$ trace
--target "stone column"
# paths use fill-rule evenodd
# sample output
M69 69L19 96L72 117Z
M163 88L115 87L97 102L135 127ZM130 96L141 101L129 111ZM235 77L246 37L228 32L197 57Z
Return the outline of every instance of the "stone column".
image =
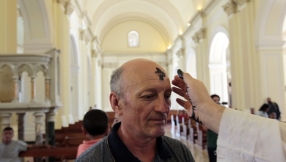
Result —
M51 81L50 77L46 77L45 80L45 100L46 102L50 102L50 79Z
M102 91L102 55L100 51L97 51L95 55L95 80L96 84L95 88L96 86L95 92L96 100L95 104L96 102L97 108L103 109L101 108L103 108L102 101L102 93L101 95ZM85 114L82 113L80 117L81 117Z
M55 124L55 118L56 114L55 110L52 110L46 113L46 135L47 135L46 137L48 142L46 142L50 145L54 145L55 143L55 138L54 140L55 132L55 127L54 122Z
M22 113L17 113L18 119L18 139L24 141L24 135L25 129L24 130L25 126L24 128L25 121L24 118L26 113L24 112L20 112Z
M12 115L12 113L2 113L0 114L1 122L2 129L4 129L6 127L10 126L11 122L11 119L10 119Z
M43 138L42 136L43 132L44 122L45 113L43 112L36 112L34 113L35 119L35 128L36 140L36 144L41 144L43 142Z
M12 102L19 102L19 97L18 84L19 84L18 80L18 76L13 76L13 90L14 88L13 98Z
M51 110L50 111L46 113L46 144L53 146L55 145L55 122L56 110L53 109ZM53 162L54 161L54 157L49 157L49 158L48 162L49 161Z
M1 0L0 11L0 54L3 53L5 54L10 53L16 53L17 51L17 0Z
M207 89L210 90L209 75L208 62L209 58L208 57L208 43L206 38L205 40L206 30L205 28L200 28L193 36L192 38L196 44L196 45L195 49L197 54L196 57L197 75L197 79L201 80L206 86Z
M36 90L35 77L33 77L35 76L31 77L31 102L36 102L35 95L36 97Z
M260 64L258 60L260 60L259 55L256 54L255 48L254 35L255 31L254 30L255 22L254 18L255 8L254 2L250 0L232 0L223 6L224 10L229 17L229 36L230 44L229 42L230 49L231 71L232 81L231 85L232 93L232 107L241 110L248 109L252 107L259 107L263 101L261 99L261 94Z

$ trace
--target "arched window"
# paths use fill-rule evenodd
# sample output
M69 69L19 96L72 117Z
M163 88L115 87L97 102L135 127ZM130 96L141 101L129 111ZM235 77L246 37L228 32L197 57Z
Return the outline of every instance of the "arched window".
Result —
M129 47L138 47L139 45L139 33L136 31L133 30L129 32L128 35L128 43Z

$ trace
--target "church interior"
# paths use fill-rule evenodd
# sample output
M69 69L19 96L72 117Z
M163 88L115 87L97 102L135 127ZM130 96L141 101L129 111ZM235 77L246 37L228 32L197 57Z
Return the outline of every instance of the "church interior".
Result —
M110 77L113 71L127 61L138 58L143 58L155 61L166 70L171 81L176 74L177 69L181 69L204 83L210 94L218 94L224 106L249 113L252 107L256 113L268 97L278 104L281 112L281 121L286 122L286 43L286 0L132 0L2 0L0 7L0 73L0 112L1 130L8 125L15 129L15 139L20 139L27 142L35 142L37 134L44 134L48 138L54 136L54 130L60 130L79 123L90 108L100 109L108 113L111 118L113 111L109 103L110 85ZM170 110L173 114L171 122L175 119L176 111L184 109L176 102L177 94L172 94L171 98L172 104Z

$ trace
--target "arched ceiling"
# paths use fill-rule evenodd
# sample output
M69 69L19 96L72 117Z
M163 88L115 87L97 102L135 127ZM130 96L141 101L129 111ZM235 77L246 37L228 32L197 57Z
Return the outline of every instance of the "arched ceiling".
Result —
M180 33L186 29L187 25L190 20L197 12L199 10L203 8L213 0L210 0L146 0L81 0L79 2L91 20L92 28L94 35L98 36L99 40L101 41L109 30L118 23L132 19L149 23L161 32L166 41L170 43L174 41Z

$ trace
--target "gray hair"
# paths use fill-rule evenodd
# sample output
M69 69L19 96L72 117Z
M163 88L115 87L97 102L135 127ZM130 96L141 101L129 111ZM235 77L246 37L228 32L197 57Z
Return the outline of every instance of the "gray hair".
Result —
M119 96L117 97L122 97L123 94L122 89L122 77L123 69L124 68L120 67L118 68L114 71L113 72L111 76L110 83L110 89L111 91L116 93Z

